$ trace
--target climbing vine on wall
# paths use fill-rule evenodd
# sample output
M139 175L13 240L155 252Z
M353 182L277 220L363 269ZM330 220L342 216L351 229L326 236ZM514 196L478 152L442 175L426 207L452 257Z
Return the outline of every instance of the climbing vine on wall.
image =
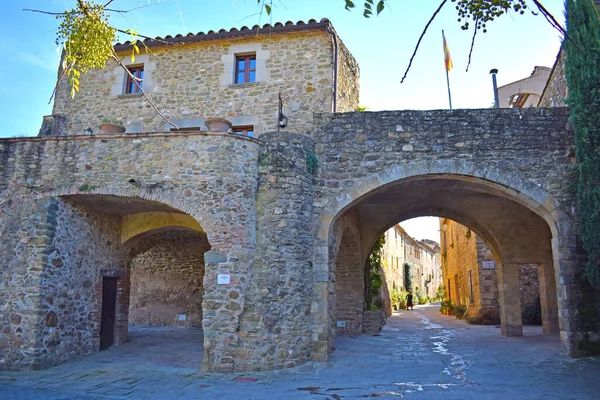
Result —
M576 153L578 163L577 198L580 220L580 235L583 246L588 256L586 267L587 280L594 286L600 289L600 68L600 21L597 9L592 0L567 0L566 7L568 25L567 32L569 39L564 42L566 54L565 72L569 90L567 102L571 109L570 119L575 133Z
M380 306L377 301L381 296L381 290L383 286L383 279L381 275L383 259L382 261L383 250L383 246L385 243L385 239L382 235L373 246L367 259L366 272L367 273L366 286L365 305L367 309L371 309L375 306Z
M406 263L404 265L404 275L405 289L408 291L412 291L412 274L411 276L412 271L412 267L410 264Z

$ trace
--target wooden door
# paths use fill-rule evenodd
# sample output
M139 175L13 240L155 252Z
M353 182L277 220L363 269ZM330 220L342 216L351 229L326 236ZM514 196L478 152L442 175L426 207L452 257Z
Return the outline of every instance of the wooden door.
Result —
M112 346L114 342L115 322L116 316L117 288L117 278L113 278L103 277L102 296L102 306L100 332L100 350L106 349Z

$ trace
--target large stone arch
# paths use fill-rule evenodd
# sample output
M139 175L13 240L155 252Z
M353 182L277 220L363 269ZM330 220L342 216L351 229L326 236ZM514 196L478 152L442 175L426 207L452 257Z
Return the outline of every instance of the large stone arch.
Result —
M16 255L11 262L28 261L30 268L19 272L30 286L39 279L40 290L26 294L30 300L26 317L22 310L13 307L8 310L20 331L26 331L26 336L15 333L7 335L9 342L4 343L11 348L6 367L13 369L28 368L41 368L67 361L75 357L98 351L100 306L96 299L102 292L102 279L118 279L117 322L114 343L118 345L127 341L127 325L129 286L128 264L131 259L131 243L144 241L145 250L160 242L152 239L165 234L175 234L175 239L190 238L200 235L205 237L215 225L208 214L172 194L156 193L140 190L108 188L99 189L65 188L11 204L3 218L14 214L19 225L8 225L10 229L16 228L30 233L24 240L31 245L18 247L23 256ZM220 297L216 283L217 268L228 260L227 246L225 250L213 249L206 254L205 261L211 272L204 275L205 296L211 297L204 318L206 325L205 331L212 341L218 341L223 330L210 324L215 320L228 320L227 325L235 326L243 305L243 297L228 300L237 302L239 312L226 311L224 316L215 298ZM122 240L122 216L135 214L160 216L156 221L140 228L126 240ZM204 365L211 366L219 353L210 353L211 346L205 353ZM230 287L243 293L240 282L234 282ZM222 232L213 232L212 238L219 238ZM120 208L117 212L110 213L110 207ZM73 319L89 321L84 324ZM68 310L67 314L61 314L61 310ZM189 214L178 208L183 207ZM198 360L199 368L203 360Z
M569 326L567 299L567 289L562 283L554 290L569 264L571 252L567 244L571 233L571 220L554 198L539 184L523 178L513 172L509 173L495 166L461 160L431 160L397 165L357 180L356 184L348 189L337 191L332 197L321 199L323 207L317 217L315 264L319 268L327 268L329 262L321 256L331 254L323 247L328 246L336 220L370 198L382 197L396 188L418 183L423 187L430 182L452 182L455 186L468 188L475 194L501 200L505 206L510 204L511 210L520 210L520 216L530 218L537 232L533 235L544 243L537 251L532 246L519 250L514 241L510 242L505 235L500 235L490 227L490 223L468 209L441 207L433 201L420 204L411 203L414 208L398 206L398 212L388 214L386 219L370 233L363 232L363 249L367 249L385 230L399 221L417 216L434 215L453 219L470 227L489 243L503 270L504 283L509 286L507 279L514 280L519 261L526 264L522 257L529 257L537 263L544 265L544 278L553 289L546 293L551 303L556 302L557 293L560 312L560 326L563 348L568 354L572 354L572 343L566 339ZM520 302L511 300L516 294L509 289L505 293L503 335L520 335L520 315L511 315L509 309L515 309ZM515 232L525 229L515 225ZM537 254L530 254L525 251L529 250Z

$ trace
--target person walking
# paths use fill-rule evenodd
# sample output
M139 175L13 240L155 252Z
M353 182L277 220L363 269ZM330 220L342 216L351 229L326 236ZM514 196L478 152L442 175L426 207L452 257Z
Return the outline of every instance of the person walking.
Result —
M407 296L407 309L414 310L413 307L413 295L411 291L410 290Z

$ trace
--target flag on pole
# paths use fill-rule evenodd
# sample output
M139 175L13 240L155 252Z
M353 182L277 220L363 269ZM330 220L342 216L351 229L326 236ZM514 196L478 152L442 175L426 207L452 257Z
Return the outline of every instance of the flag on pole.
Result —
M445 37L444 32L442 29L443 42L445 62L445 66L447 82L448 93L449 103L449 109L452 110L452 106L451 95L449 80L449 71L453 69L453 65L452 60L448 46Z
M445 67L446 71L451 71L453 68L453 64L451 56L447 42L444 34L442 30L443 38L444 55L445 63Z

